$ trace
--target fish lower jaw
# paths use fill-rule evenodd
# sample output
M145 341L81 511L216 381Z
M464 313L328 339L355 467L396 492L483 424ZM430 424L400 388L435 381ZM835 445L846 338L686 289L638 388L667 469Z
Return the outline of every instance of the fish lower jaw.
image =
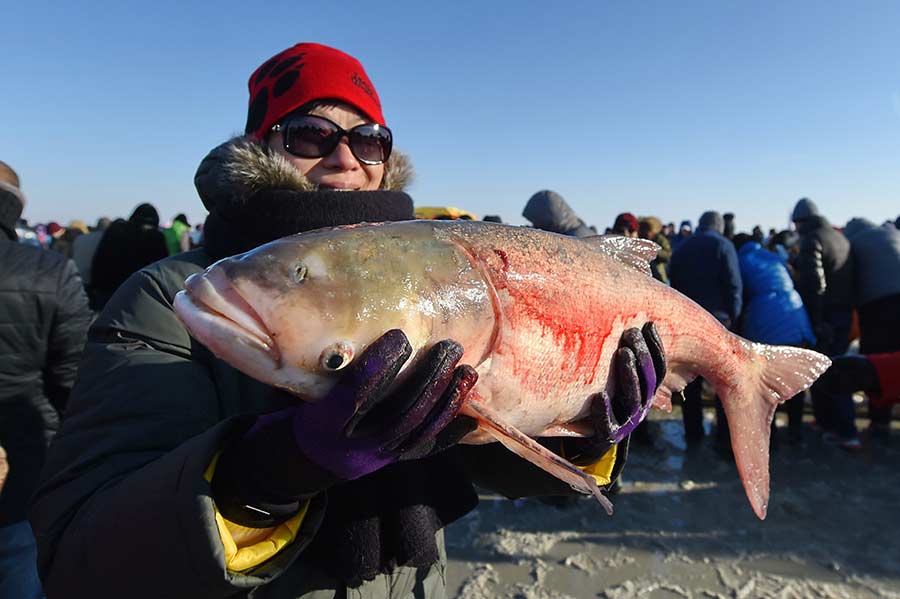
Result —
M187 291L181 291L176 295L174 306L177 315L187 328L190 334L206 346L217 356L229 363L235 361L234 354L243 354L242 349L246 348L265 357L270 363L273 370L280 369L282 361L280 352L274 340L268 336L264 337L210 307Z

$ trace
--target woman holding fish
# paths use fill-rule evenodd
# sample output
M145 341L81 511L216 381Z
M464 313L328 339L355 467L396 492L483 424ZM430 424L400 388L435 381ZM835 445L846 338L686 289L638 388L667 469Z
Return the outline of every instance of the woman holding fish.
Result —
M30 518L39 543L39 567L48 597L409 597L444 596L443 527L469 512L477 502L472 479L511 496L568 493L571 489L496 445L450 448L476 427L474 419L458 414L479 375L461 359L465 348L449 338L414 353L405 331L391 328L365 348L327 347L317 359L330 384L316 403L246 375L213 355L221 350L192 338L173 310L173 300L187 280L221 259L288 235L323 227L413 219L412 200L401 191L411 175L407 160L395 150L375 88L358 61L340 51L316 44L298 44L267 61L252 74L246 134L213 150L202 163L194 180L209 215L205 225L206 247L155 263L132 276L115 294L92 329L66 419L51 448ZM611 398L599 388L590 416L596 435L584 439L546 440L609 489L624 464L628 435L643 417L666 371L661 343L651 323L640 329L627 329L614 359L619 379ZM241 308L232 330L243 335L217 339L239 352L261 327L240 293L216 295L222 314ZM282 361L274 334L247 351ZM306 266L283 271L284 276L298 284L306 275ZM255 272L263 282L284 265L273 264ZM335 315L323 317L323 328L341 326ZM301 320L311 316L292 311L285 318Z

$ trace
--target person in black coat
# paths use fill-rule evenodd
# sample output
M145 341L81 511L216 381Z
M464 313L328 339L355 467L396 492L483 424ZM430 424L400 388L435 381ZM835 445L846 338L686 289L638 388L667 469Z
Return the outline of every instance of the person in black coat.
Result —
M137 207L128 220L118 219L109 226L99 244L92 262L92 290L91 307L96 310L101 310L115 291L132 273L169 255L164 235L159 229L159 216L157 211L152 205L145 203Z
M407 599L445 596L446 566L442 529L472 509L478 500L473 481L510 496L574 492L496 443L483 446L452 447L477 423L456 413L477 375L470 365L458 364L464 348L453 340L440 340L408 367L406 381L393 385L412 348L402 330L386 331L339 372L328 397L314 404L269 387L228 365L190 337L173 310L173 297L185 288L185 279L219 260L291 234L328 226L414 219L413 200L402 191L409 176L408 162L395 150L375 89L358 60L333 48L307 43L288 48L263 64L249 79L251 95L245 135L218 146L202 161L194 181L207 210L204 248L173 256L137 271L116 291L92 327L66 421L52 444L30 515L38 542L39 567L48 599L74 597L148 599L265 597L271 599L342 597ZM556 445L608 490L625 463L629 433L665 376L664 351L649 322L642 330L628 329L614 357L619 375L609 400L593 401L596 434L587 440L556 439Z
M842 355L848 350L855 291L856 271L849 240L829 223L812 200L803 197L794 207L792 218L799 234L799 250L794 263L796 288L808 313L817 341L816 350L828 356ZM845 449L858 449L861 445L855 423L855 412L850 394L835 395L825 394L819 386L813 386L810 391L817 425Z
M30 498L36 489L48 444L59 427L60 417L72 388L91 316L86 297L74 263L56 252L17 242L15 225L24 207L24 196L18 188L18 179L9 167L0 162L0 280L3 284L0 288L0 443L6 454L8 473L0 491L0 598L30 598L43 596L35 565L36 556L35 541L26 518Z
M688 238L674 250L670 264L670 285L698 303L730 330L734 327L741 312L743 287L737 254L733 244L723 236L726 223L721 214L710 210L701 216L696 234ZM685 387L683 414L686 443L690 446L697 445L704 436L701 401L702 380L698 378ZM715 402L717 418L716 445L720 451L730 454L730 441L725 414L718 397Z

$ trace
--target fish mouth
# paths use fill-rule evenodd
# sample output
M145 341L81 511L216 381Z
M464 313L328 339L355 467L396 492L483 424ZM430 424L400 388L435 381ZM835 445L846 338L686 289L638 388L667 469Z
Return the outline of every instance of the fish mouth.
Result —
M217 269L212 269L206 273L191 275L185 282L185 297L205 319L235 334L239 339L268 356L275 364L277 369L281 364L281 354L272 335L257 312Z

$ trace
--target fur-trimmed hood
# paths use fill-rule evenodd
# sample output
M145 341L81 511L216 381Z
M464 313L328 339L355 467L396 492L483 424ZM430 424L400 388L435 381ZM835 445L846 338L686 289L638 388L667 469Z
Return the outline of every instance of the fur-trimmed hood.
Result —
M282 156L274 152L260 142L248 136L240 136L231 139L212 150L201 162L194 179L200 197L207 209L212 211L216 205L223 201L229 202L242 201L262 191L272 190L314 192L318 190L317 186L299 172ZM404 191L413 179L414 171L408 156L395 149L385 167L381 191Z
M259 142L246 137L237 137L211 151L202 162L195 176L195 186L209 214L204 225L204 244L208 255L218 258L243 252L278 238L319 228L367 222L410 220L414 218L413 203L409 196L401 191L411 179L412 171L408 158L396 151L386 165L382 188L374 191L339 191L319 188L300 173L286 160Z

